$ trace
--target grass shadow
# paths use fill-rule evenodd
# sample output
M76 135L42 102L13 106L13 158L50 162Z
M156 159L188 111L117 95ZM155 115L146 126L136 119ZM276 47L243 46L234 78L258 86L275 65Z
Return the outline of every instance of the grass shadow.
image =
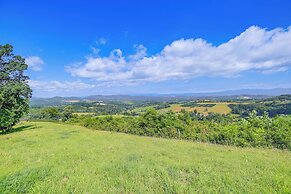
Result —
M40 128L42 127L33 125L29 124L26 124L28 125L17 126L19 127L14 127L10 130L3 132L4 131L0 131L0 135L4 135L12 133L19 132L26 130L37 129L35 128Z

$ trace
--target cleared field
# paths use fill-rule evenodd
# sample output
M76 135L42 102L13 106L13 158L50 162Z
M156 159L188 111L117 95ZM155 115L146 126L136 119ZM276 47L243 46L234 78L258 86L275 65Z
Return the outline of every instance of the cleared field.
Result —
M216 104L215 106L209 108L208 111L209 112L211 112L223 114L227 114L231 112L231 108L228 107L228 103L218 103L220 104Z
M211 107L204 106L186 107L182 107L181 104L171 104L171 107L158 110L160 112L165 112L171 110L174 112L179 112L183 109L187 111L194 111L196 108L197 112L198 112L205 115L209 114L210 112L222 114L227 114L231 112L231 108L227 105L232 104L239 104L236 102L198 102L197 104L201 105L205 104L207 105L211 104L215 104L215 106ZM134 112L140 113L144 112L149 108L153 108L156 106L148 106L146 107L141 107L133 109ZM243 103L241 104L245 104L247 103Z
M76 112L72 114L79 115L94 115L96 113L84 112Z
M73 114L81 116L84 115L84 116L87 115L93 115L93 116L97 113L73 113ZM109 116L116 117L121 117L125 116L121 114L117 114L115 115L111 115ZM103 117L108 116L110 115L98 115L98 117Z
M178 112L184 109L188 111L194 111L196 109L199 113L207 115L207 114L211 112L216 113L223 114L227 114L231 112L231 109L227 105L231 103L204 103L207 104L215 104L215 106L211 107L205 107L201 106L197 107L183 107L179 104L175 104L171 105L171 107L166 110L171 110L175 112ZM197 103L200 104L204 104L202 103Z
M148 109L150 108L154 108L156 106L148 106L144 107L138 107L133 109L134 112L140 113L144 112Z
M39 122L29 122L16 127L17 132L0 136L0 193L291 193L291 152L266 149L247 149L198 143L176 140L170 140L136 136L124 134L90 130L83 127L54 123Z

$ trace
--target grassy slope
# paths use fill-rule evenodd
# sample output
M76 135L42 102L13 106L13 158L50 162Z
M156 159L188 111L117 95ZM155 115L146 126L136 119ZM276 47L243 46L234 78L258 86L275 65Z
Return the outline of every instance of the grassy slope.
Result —
M34 122L18 126L22 131L0 136L0 193L17 193L24 192L49 193L66 193L71 192L78 193L83 192L94 193L98 192L102 193L107 192L115 193L128 192L157 193L166 192L189 193L198 192L271 193L291 192L291 153L286 151L259 149L246 149L212 145L175 140L169 140L90 130L82 127L54 123Z

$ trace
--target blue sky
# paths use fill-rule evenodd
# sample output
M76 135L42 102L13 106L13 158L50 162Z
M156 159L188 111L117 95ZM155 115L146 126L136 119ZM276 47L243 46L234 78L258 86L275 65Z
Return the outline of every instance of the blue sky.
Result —
M0 44L8 43L13 45L15 53L25 57L30 67L27 73L31 79L30 84L33 89L34 96L82 96L96 94L129 94L206 92L248 88L274 88L281 87L285 88L291 86L291 27L291 2L286 0L277 1L273 0L216 1L212 0L204 1L155 1L151 0L143 1L69 1L65 0L61 1L52 0L48 1L4 1L0 0Z

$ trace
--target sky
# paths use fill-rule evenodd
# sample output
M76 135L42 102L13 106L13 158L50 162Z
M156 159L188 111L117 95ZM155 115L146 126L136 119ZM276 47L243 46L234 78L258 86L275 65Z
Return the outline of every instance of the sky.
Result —
M12 0L6 1L0 0L0 44L13 44L15 54L23 56L29 66L26 73L30 78L29 82L35 97L104 95L113 94L193 93L243 89L291 88L291 1L287 0L216 0L193 1L179 0L174 1L168 0L113 1L73 0L45 0L41 1L31 0Z

